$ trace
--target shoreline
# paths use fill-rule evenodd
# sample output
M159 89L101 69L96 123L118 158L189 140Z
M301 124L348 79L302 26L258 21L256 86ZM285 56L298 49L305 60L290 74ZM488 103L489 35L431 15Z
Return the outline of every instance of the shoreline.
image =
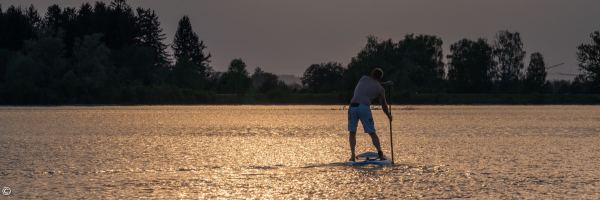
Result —
M13 104L6 102L0 102L0 106L140 106L147 105L151 106L162 105L347 105L352 97L353 93L307 94L301 94L285 93L264 94L247 94L243 95L227 94L216 94L200 97L193 96L184 98L166 99L155 96L149 96L129 98L121 98L113 99L108 101L99 99L87 99L81 102L62 103L61 101L47 102L39 102L35 101ZM392 94L390 103L393 105L600 105L600 95L596 94L415 94L404 93L400 94ZM377 100L374 100L373 105L379 104Z
M126 106L134 107L149 106L349 106L346 104L282 104L271 103L267 104L58 104L54 105L34 104L15 104L17 105L6 104L0 105L0 107L103 107ZM388 104L394 106L600 106L600 103L596 104L572 104L566 103L564 104ZM382 105L378 104L373 104L370 106L374 106L378 107Z

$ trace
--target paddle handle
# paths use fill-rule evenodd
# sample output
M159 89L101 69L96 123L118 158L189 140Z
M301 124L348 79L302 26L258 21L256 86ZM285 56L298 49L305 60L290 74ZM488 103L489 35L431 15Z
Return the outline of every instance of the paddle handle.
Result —
M392 126L392 122L390 119L390 138L391 150L392 164L394 164L394 154L393 141ZM392 87L391 85L388 85L388 88L390 92L388 98L388 107L389 107L388 111L391 116L392 109L391 105Z

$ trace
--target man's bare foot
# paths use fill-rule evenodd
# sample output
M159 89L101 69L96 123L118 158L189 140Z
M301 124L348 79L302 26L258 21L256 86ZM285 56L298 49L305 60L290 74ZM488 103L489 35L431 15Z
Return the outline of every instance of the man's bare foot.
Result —
M355 162L355 156L352 156L349 160L349 161L354 162Z

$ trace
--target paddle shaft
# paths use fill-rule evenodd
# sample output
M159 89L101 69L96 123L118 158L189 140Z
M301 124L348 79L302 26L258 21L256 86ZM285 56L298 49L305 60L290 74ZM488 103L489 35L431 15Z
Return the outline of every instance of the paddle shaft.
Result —
M392 122L390 119L390 138L391 150L392 164L394 164L394 154L393 141L392 126ZM392 89L391 85L388 85L389 92L388 103L388 107L389 107L388 111L390 115L392 110L391 103Z

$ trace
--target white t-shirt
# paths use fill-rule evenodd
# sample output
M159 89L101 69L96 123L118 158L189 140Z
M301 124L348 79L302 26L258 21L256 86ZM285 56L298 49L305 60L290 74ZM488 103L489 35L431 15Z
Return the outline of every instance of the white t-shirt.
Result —
M355 89L353 99L352 97L351 103L358 103L367 105L371 106L371 101L377 97L385 99L385 89L380 85L378 81L374 79L369 76L363 76L359 81Z

